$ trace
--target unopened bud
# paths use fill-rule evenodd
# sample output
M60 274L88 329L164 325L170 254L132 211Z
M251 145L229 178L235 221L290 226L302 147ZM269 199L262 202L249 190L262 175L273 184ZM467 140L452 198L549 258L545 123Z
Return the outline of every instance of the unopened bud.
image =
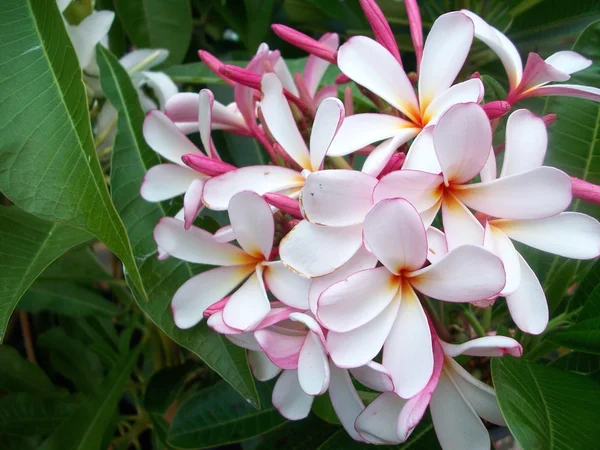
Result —
M282 39L290 44L327 61L333 64L337 64L337 53L333 50L322 43L292 28L279 24L275 24L270 28Z

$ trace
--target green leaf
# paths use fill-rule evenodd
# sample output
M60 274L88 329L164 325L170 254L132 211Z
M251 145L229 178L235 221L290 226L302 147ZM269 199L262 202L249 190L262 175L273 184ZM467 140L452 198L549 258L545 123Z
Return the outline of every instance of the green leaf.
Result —
M0 207L0 260L4 262L0 264L0 342L3 338L12 312L19 300L32 283L49 264L70 248L91 238L88 233L64 225L50 223L32 216L14 206L12 207Z
M134 252L151 300L145 303L135 291L135 297L140 307L157 326L178 344L194 352L253 404L259 405L253 378L246 360L245 350L233 345L207 327L205 321L189 330L181 330L175 326L169 306L172 297L176 290L195 273L190 265L173 258L161 262L157 258L153 231L159 219L167 214L163 204L145 202L141 197L139 191L145 172L154 165L161 163L158 155L151 150L143 139L142 126L144 115L136 92L128 75L112 55L98 46L98 57L101 85L108 98L118 111L117 133L113 148L111 179L113 200L125 224L133 243Z
M300 421L290 421L273 431L266 434L261 442L255 450L277 450L281 449L292 450L296 450L315 449L321 444L334 434L340 430L340 426L335 426L325 423L313 416ZM317 400L323 396L314 398Z
M600 317L587 320L578 323L556 334L552 335L551 340L559 344L574 350L589 353L600 355Z
M123 262L136 286L145 295L123 224L114 209L94 147L86 95L78 62L55 1L23 0L5 0L0 3L0 40L4 48L0 55L0 109L4 112L0 117L0 190L14 203L26 211L48 221L63 223L92 233L107 245Z
M94 315L105 317L114 317L122 311L114 304L95 291L75 284L62 282L36 282L26 293L19 303L18 308L22 310L30 312L49 311L65 315L76 317L82 317Z
M573 309L581 305L584 306L578 316L578 321L600 317L600 263L598 260L583 279L577 289L572 302L574 308Z
M271 404L271 390L268 384L260 383L257 388L263 409L257 410L229 386L221 382L190 397L182 404L175 415L168 434L168 442L178 448L208 448L246 440L264 433L279 426L286 421Z
M34 394L26 393L17 393L0 397L0 433L27 436L49 433L59 426L63 421L73 413L77 405L74 401L63 399L43 399Z
M89 394L94 392L100 384L102 380L102 365L97 355L87 348L82 342L67 335L62 328L53 328L41 335L38 341L38 345L46 350L49 354L51 363L55 370L68 379L73 382L78 391Z
M94 283L100 281L105 281L112 280L113 277L100 262L94 254L91 248L86 247L79 249L75 249L66 253L49 266L39 277L39 280L66 281L85 283Z
M481 80L484 86L484 102L487 103L497 100L504 100L507 96L506 89L496 80L490 76L486 75L482 75Z
M274 4L274 0L244 0L246 11L246 23L248 24L247 29L246 46L251 51L255 51L258 47L265 39L270 30L271 20Z
M600 379L600 356L577 352L571 352L552 361L549 365L554 368L583 374L587 375L598 382Z
M334 424L341 424L341 423L334 409L329 395L316 396L313 402L311 409L312 412L322 420L329 423Z
M503 414L513 435L524 450L537 449L569 450L573 449L596 448L600 435L600 430L597 425L600 421L600 385L583 376L509 357L492 359L492 374L497 397Z
M2 389L14 393L22 392L34 394L42 398L62 396L63 391L54 386L43 370L37 365L23 358L15 348L6 345L0 346L0 385Z
M117 411L117 406L136 363L141 347L138 347L123 357L107 376L95 395L78 408L73 415L63 422L38 450L78 450L97 449L101 448L101 443L105 429L110 425L113 418Z
M181 62L187 52L192 34L192 14L189 0L115 0L116 10L127 34L133 43L139 48L165 49L169 51L169 56L164 64L168 65Z
M194 369L198 367L194 364L189 362L185 364L175 367L166 368L153 374L148 383L144 397L144 405L147 410L152 413L163 414L175 400L183 390L185 380Z

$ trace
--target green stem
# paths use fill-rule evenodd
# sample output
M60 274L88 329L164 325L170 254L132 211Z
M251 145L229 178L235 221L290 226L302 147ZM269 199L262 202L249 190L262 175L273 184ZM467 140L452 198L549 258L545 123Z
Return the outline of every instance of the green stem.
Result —
M347 169L352 170L352 168L348 162L342 157L329 157L329 160L335 168L342 169Z
M469 308L464 309L463 313L465 317L473 329L480 338L486 336L486 332L477 318L473 311Z
M481 324L484 329L485 330L489 330L491 326L492 318L492 310L493 306L489 306L488 308L483 309L482 316Z

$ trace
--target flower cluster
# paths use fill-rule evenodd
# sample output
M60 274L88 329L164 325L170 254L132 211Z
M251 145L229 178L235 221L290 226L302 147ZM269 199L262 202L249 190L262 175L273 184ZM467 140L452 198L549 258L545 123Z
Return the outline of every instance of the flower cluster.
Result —
M502 296L517 327L526 333L541 334L548 322L548 307L540 283L512 241L569 258L590 259L600 255L600 224L592 217L568 211L575 185L565 172L542 165L547 147L547 127L554 117L539 117L521 108L509 114L504 146L492 148L492 135L500 117L509 113L515 103L529 96L568 95L600 101L599 88L547 83L567 80L570 73L587 68L592 62L573 52L560 52L545 60L531 53L524 68L517 51L505 36L468 10L444 14L433 25L424 44L416 2L406 0L417 61L417 73L406 74L392 33L374 0L360 0L376 39L356 35L340 46L337 34L327 33L318 41L279 24L272 27L279 36L310 53L303 73L292 76L279 52L263 44L245 68L228 66L202 50L199 57L233 88L235 104L221 105L209 90L174 95L166 103L165 112L151 111L144 122L144 136L151 147L168 161L147 171L140 193L149 201L162 201L183 195L183 209L173 218L163 218L154 230L159 256L215 266L191 278L176 291L171 304L176 326L187 330L206 318L208 326L247 351L252 373L261 381L277 377L272 400L283 416L294 421L308 416L314 398L327 392L342 424L354 440L376 444L404 442L429 408L442 448L489 448L489 436L481 419L505 426L493 389L470 374L452 358L461 355L492 357L521 356L522 347L512 338L492 334L455 344L436 313L438 302L462 303L470 307L488 307ZM485 88L478 76L456 83L474 38L480 39L499 55L507 71L510 89L506 99L481 105ZM273 163L238 168L222 160L210 136L213 129L255 138L265 149ZM336 64L343 74L335 80L340 84L354 82L377 105L378 113L354 114L351 90L346 87L342 102L336 85L319 86L329 64ZM203 208L227 212L230 224L212 234L193 225ZM382 393L367 405L357 392L356 385ZM199 131L203 149L198 149L184 134ZM354 169L360 155L367 155L359 171ZM499 153L503 159L501 170L496 167Z

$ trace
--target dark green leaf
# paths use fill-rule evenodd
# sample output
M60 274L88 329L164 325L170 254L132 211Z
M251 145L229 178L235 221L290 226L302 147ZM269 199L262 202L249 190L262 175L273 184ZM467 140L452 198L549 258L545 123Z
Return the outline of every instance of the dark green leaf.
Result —
M2 439L2 450L35 450L38 446L39 438L32 436L26 437L22 436L10 435L2 435L0 439Z
M502 100L506 99L507 95L506 90L498 81L491 77L487 75L482 75L481 80L484 86L484 102L487 103L497 100Z
M144 114L139 103L138 97L129 77L113 56L98 46L98 56L103 90L117 109L119 115L112 159L111 182L113 199L130 235L137 261L151 299L147 303L136 294L136 299L140 307L161 330L180 345L187 348L199 356L250 401L258 405L254 381L248 366L244 350L234 346L208 328L204 322L189 330L180 330L175 326L169 306L172 297L176 290L194 274L190 265L173 258L161 262L157 258L153 232L158 220L167 213L162 204L147 202L140 197L139 190L144 174L152 166L161 162L158 155L149 148L143 138L142 125Z
M97 449L101 448L101 442L105 430L110 424L117 411L117 406L138 358L140 347L124 356L108 375L94 396L87 401L69 418L48 438L38 450L78 450Z
M71 247L92 238L88 233L63 225L50 223L32 216L13 206L14 207L0 207L0 273L0 342L4 337L7 325L13 310L21 297L42 271L53 261Z
M589 353L600 355L600 317L595 318L582 321L556 334L552 335L551 340L559 344L574 350Z
M170 52L166 64L180 63L188 50L192 33L192 16L189 0L115 0L116 9L120 19L131 41L139 48L165 49Z
M43 398L61 396L61 391L55 386L51 382L42 369L37 365L23 358L15 348L6 345L0 346L0 385L2 389L16 393L20 392L31 393Z
M4 49L0 54L0 107L4 113L0 117L0 190L19 207L45 220L67 224L92 233L105 243L123 262L136 286L145 295L125 229L111 201L94 147L86 95L78 62L55 1L23 0L5 0L0 3L0 40Z
M600 356L577 352L571 352L558 358L550 363L549 365L555 368L579 373L587 375L598 382L600 382Z
M71 283L57 282L36 282L26 293L19 303L18 308L22 310L30 312L49 311L65 315L76 317L82 317L94 315L105 317L113 317L120 313L120 309L114 304L95 291Z
M168 434L168 440L170 444L178 448L208 448L249 439L264 433L282 424L286 421L271 404L271 388L263 383L257 385L262 409L257 410L229 386L224 383L220 382L191 396L177 411Z
M49 266L39 277L40 280L64 281L68 281L84 283L92 283L100 281L107 281L113 279L113 277L100 262L96 257L90 248L85 248L69 251Z
M183 389L185 380L196 367L194 363L189 362L181 366L167 368L153 374L148 383L144 398L144 405L147 410L153 413L164 414Z
M313 416L309 416L308 418L300 421L291 421L271 432L265 435L261 443L256 448L256 450L277 450L281 449L292 450L307 450L316 448L334 434L340 430L340 426L335 426L325 423ZM322 396L315 399L321 398Z
M595 448L600 438L600 430L597 425L600 421L600 385L583 376L508 357L503 358L493 358L492 365L493 378L500 407L511 431L523 449L547 449L564 450Z
M153 446L153 450L169 450L174 448L167 443L167 436L169 425L159 414L150 413L150 418L152 425Z
M274 4L274 0L244 0L246 11L247 34L246 41L246 45L249 50L254 51L265 39L270 30L271 20Z
M329 395L322 395L316 397L313 402L311 410L317 416L324 421L333 424L341 424L334 409L331 401Z
M575 307L584 306L578 316L578 321L600 317L600 262L597 261L583 279L577 289L572 302L572 309L577 308Z
M43 399L34 394L24 393L17 393L6 396L0 397L0 433L28 436L39 434L44 434L52 432L63 421L73 413L77 405L74 401L63 399Z

